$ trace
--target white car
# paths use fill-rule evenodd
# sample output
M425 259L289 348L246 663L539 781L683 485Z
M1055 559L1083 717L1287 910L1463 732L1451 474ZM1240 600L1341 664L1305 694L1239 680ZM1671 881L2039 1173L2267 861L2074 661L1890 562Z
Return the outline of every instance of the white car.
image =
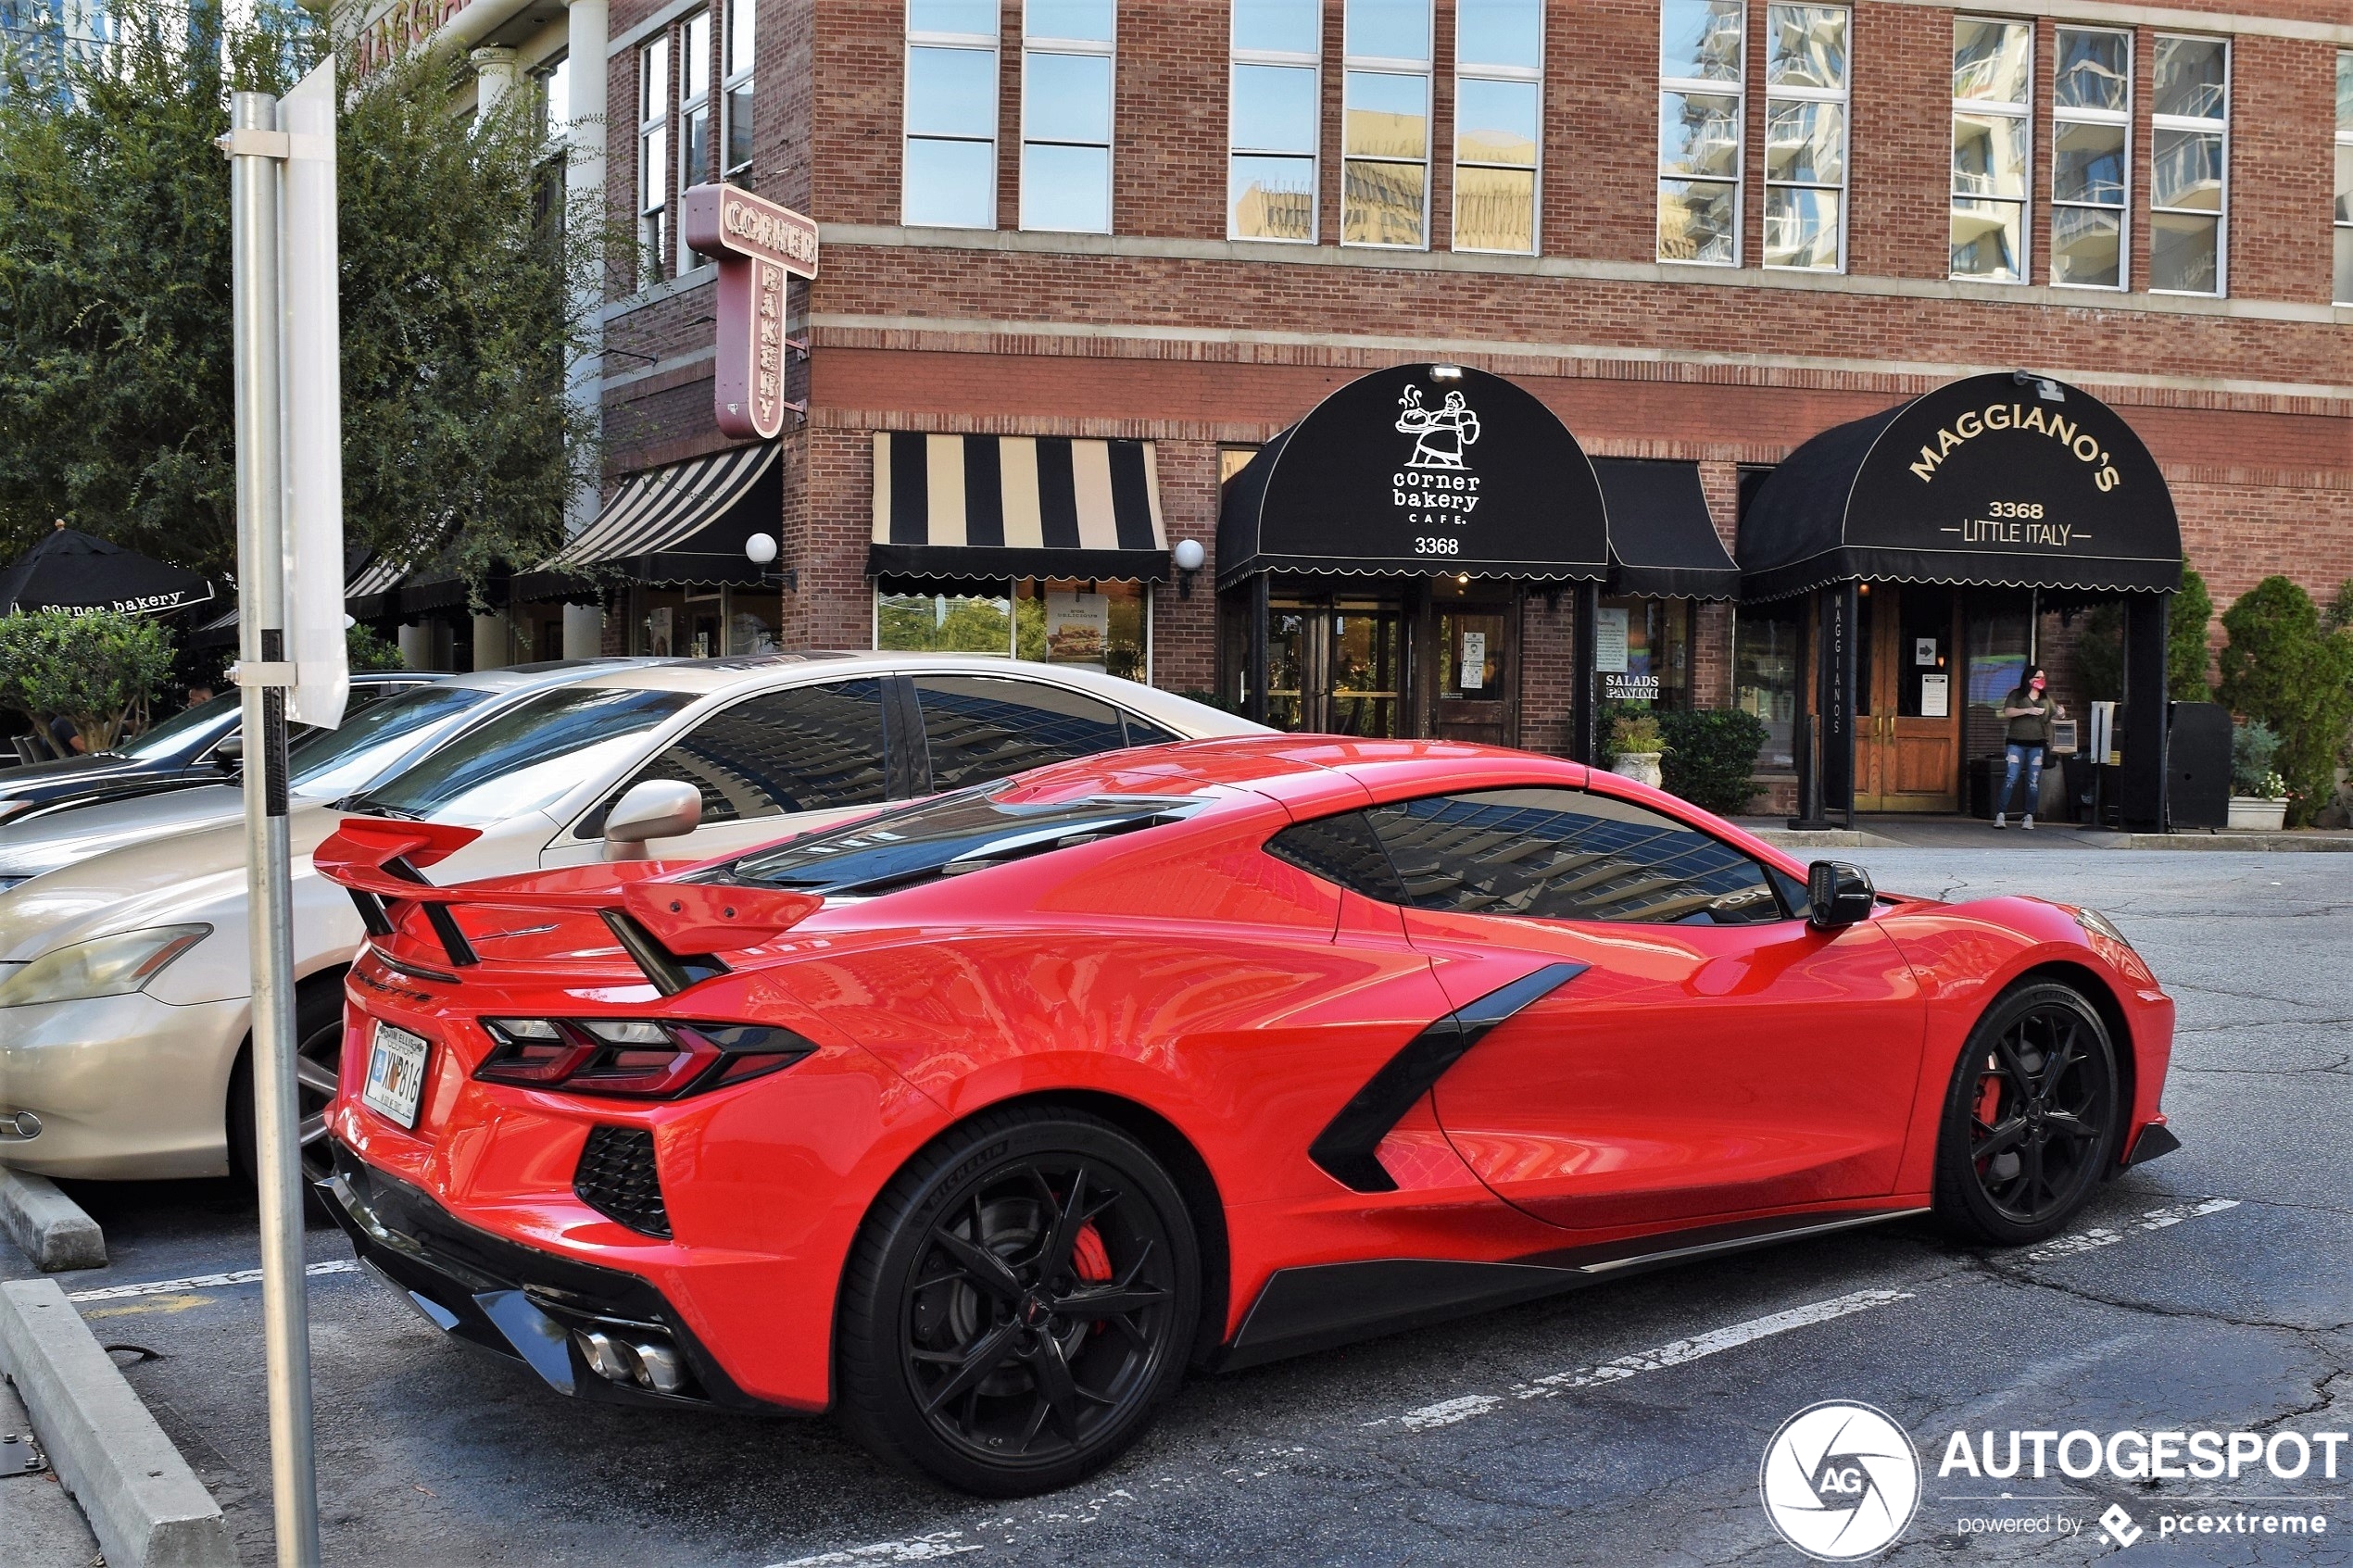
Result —
M313 873L308 854L350 812L478 826L482 835L433 868L444 884L650 851L662 859L695 860L731 853L884 803L993 779L1058 759L1165 741L1259 732L1260 726L1183 698L1090 671L954 654L812 654L676 662L603 672L512 703L341 806L298 805L292 817L297 1029L306 1167L325 1173L323 1110L339 1067L343 973L363 935L359 915L344 891ZM0 893L0 1161L45 1175L113 1179L206 1176L250 1167L249 960L243 824L233 823L109 851Z

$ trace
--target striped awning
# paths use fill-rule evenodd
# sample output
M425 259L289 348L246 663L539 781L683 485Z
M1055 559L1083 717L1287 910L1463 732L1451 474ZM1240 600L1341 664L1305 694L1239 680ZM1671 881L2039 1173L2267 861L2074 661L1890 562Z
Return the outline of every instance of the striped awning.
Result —
M874 508L869 575L1160 581L1167 574L1167 547L1157 487L1154 445L1141 441L878 432L874 434Z
M748 585L759 583L761 570L745 556L745 542L752 533L778 533L782 519L781 472L774 443L734 448L638 473L624 483L593 523L529 572L517 575L511 591L518 599L543 599L577 594L601 575L614 571L641 583Z

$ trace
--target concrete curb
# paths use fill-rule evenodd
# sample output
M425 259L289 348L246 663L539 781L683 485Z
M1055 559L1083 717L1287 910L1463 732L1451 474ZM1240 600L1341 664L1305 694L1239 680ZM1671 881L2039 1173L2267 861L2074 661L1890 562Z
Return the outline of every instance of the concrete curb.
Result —
M1903 847L1898 840L1859 830L1798 830L1765 828L1749 830L1755 837L1778 847L1792 849L1858 848L1891 848Z
M0 1166L0 1227L36 1267L45 1272L98 1268L107 1263L104 1237L98 1223L44 1177Z
M141 1402L54 1280L0 1281L0 1364L17 1386L57 1475L80 1505L111 1568L233 1568L238 1557L220 1508Z

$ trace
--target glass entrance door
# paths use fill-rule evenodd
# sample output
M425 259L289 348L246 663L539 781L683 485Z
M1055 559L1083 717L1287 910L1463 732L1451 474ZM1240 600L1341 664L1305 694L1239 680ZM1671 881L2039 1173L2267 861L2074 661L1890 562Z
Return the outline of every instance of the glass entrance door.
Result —
M1509 662L1511 652L1508 607L1495 605L1451 604L1439 606L1437 616L1439 670L1436 695L1435 733L1440 738L1509 746L1507 695L1514 685Z
M1267 723L1290 731L1384 738L1399 735L1404 665L1404 617L1402 604L1378 599L1306 600L1275 600L1270 606L1268 634Z

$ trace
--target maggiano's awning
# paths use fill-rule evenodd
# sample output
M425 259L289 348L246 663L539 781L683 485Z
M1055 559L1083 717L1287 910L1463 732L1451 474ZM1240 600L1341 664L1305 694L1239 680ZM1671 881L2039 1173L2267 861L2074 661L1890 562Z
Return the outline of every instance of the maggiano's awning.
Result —
M1611 562L1609 591L1630 596L1728 599L1738 597L1741 574L1714 527L1695 462L1618 458L1594 458L1593 464L1606 504Z
M609 575L624 576L639 583L753 585L760 582L761 570L745 556L745 541L755 533L777 533L782 519L782 479L774 443L740 446L638 473L623 483L595 521L555 554L512 582L512 597L524 600L566 597L591 592Z
M1423 576L1443 572L1540 580L1602 580L1609 573L1608 520L1593 465L1559 419L1533 395L1507 380L1467 367L1408 364L1373 372L1344 384L1264 447L1225 486L1218 530L1217 572L1221 589L1261 572Z
M1741 520L1736 551L1746 599L1770 599L1847 580L1906 581L2114 592L2175 590L2181 580L2179 521L2166 483L2144 443L2118 413L2082 389L2030 374L1996 373L1957 381L1881 414L1827 431L1803 445L1762 483Z
M962 578L1045 578L1159 581L1167 574L1167 549L1157 488L1154 445L1141 441L878 432L874 434L873 525L867 571L872 576L931 575Z

